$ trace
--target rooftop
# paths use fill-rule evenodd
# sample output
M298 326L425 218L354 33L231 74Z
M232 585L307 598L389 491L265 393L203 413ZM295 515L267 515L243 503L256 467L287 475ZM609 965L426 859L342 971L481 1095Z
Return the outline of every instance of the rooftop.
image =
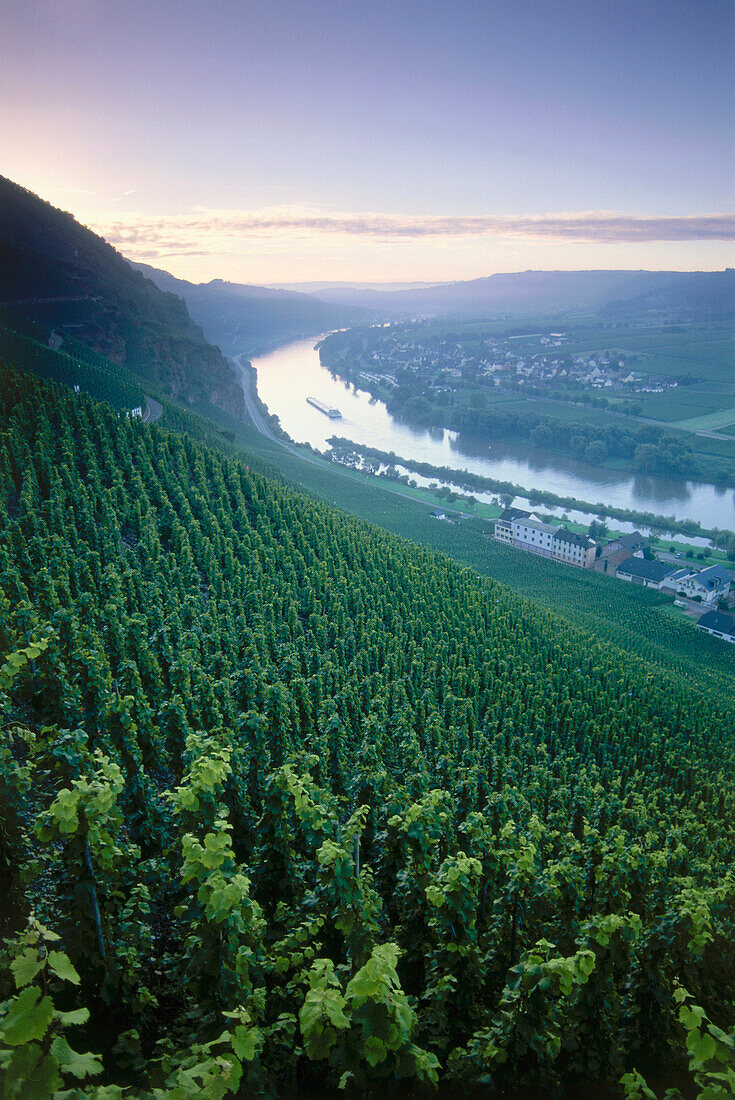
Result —
M659 561L632 557L627 559L618 566L617 574L624 574L659 583L677 571L675 566Z
M511 521L525 518L527 519L531 518L532 513L516 508L510 507L505 509L498 518L503 521Z
M555 536L558 539L587 549L596 545L595 541L588 537L575 532L571 531L564 527L559 527Z
M732 581L732 575L721 565L717 564L708 567L700 572L697 576L697 579L708 587L716 587L722 582Z
M705 629L715 630L721 633L735 636L735 620L732 615L725 614L717 611L710 611L701 616L696 625Z
M555 535L557 529L555 525L547 524L535 519L525 519L525 525L530 528L547 534Z
M631 549L637 549L648 544L648 539L640 532L636 530L634 532L620 535L616 540L622 546Z
M623 548L632 554L636 551L648 545L649 541L641 532L636 531L628 534L622 534L610 540L606 547L603 548L603 555L606 556L618 553Z

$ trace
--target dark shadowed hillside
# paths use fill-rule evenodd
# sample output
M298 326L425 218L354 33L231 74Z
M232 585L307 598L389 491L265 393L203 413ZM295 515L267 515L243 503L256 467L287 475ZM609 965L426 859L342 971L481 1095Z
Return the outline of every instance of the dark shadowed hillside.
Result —
M10 311L79 341L155 385L164 393L187 401L205 399L235 415L243 415L243 399L235 375L219 349L208 344L200 328L193 322L183 301L172 294L165 293L133 269L114 248L68 215L7 179L0 177L0 304Z
M192 316L202 327L207 337L229 352L255 354L274 344L320 333L371 319L376 310L382 318L384 294L378 294L374 308L369 311L361 302L347 305L329 303L307 294L258 286L231 283L218 279L200 285L177 279L166 272L143 264L132 264L164 291L170 291L184 299Z

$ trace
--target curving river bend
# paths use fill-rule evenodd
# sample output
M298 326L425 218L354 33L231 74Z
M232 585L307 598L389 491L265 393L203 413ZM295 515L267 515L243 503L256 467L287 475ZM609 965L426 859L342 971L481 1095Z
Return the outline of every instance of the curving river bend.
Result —
M551 453L518 444L488 441L460 439L451 431L413 429L391 417L383 403L340 379L335 379L320 363L315 337L296 342L250 360L257 372L259 397L295 442L308 443L320 451L328 449L328 437L336 435L407 458L485 475L531 489L544 490L585 501L698 520L703 526L735 529L735 493L731 490L691 481L681 481L603 470ZM332 420L306 402L308 396L340 409L343 419Z

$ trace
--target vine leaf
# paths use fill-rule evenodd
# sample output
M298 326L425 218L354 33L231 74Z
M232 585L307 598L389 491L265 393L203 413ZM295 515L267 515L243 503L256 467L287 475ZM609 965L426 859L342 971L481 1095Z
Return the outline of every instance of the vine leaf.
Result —
M42 998L38 989L34 987L27 987L22 990L12 1002L0 1028L0 1038L9 1046L18 1046L44 1038L53 1016L53 1002L47 995Z
M76 985L80 985L80 976L66 954L58 951L50 951L48 957L48 964L52 971L62 980L70 982Z

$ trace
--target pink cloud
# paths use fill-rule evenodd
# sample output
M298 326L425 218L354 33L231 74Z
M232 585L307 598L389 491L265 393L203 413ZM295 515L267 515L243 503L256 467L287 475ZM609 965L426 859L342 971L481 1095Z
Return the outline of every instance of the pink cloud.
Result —
M713 214L672 217L652 217L603 212L587 212L544 215L410 216L373 213L331 213L305 208L282 207L251 211L197 209L188 214L153 217L136 214L92 226L114 245L131 256L174 255L214 255L239 252L248 239L299 239L331 236L393 241L439 238L469 239L481 237L607 243L722 241L735 239L735 214Z

